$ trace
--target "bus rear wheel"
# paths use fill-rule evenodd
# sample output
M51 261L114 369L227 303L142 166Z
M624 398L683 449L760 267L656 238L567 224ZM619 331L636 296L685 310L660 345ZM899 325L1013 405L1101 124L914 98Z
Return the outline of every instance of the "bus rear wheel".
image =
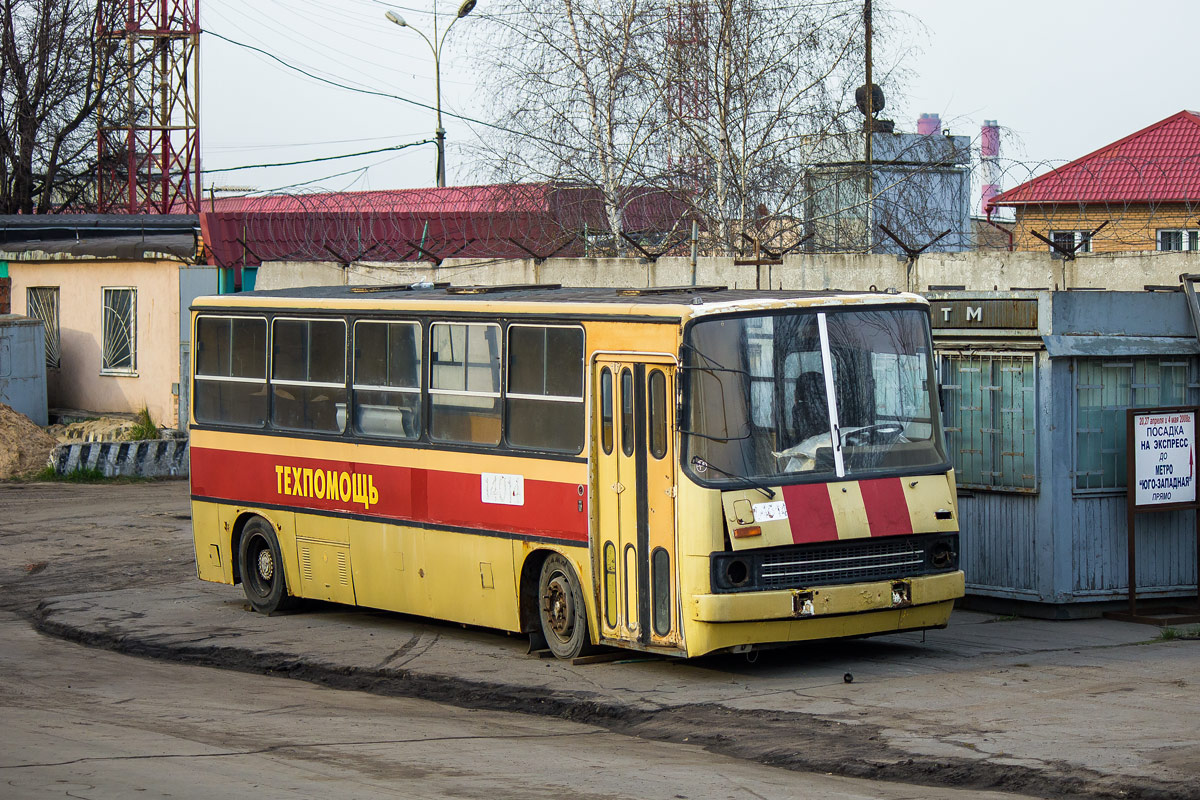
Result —
M239 549L239 563L241 567L243 590L252 607L260 613L269 614L291 608L295 603L295 599L289 595L283 571L283 561L277 538L271 525L260 517L253 517L244 527Z
M574 570L566 558L556 553L550 555L542 565L539 583L539 605L541 628L548 647L555 656L561 659L572 659L582 654L589 643L587 619L582 590Z

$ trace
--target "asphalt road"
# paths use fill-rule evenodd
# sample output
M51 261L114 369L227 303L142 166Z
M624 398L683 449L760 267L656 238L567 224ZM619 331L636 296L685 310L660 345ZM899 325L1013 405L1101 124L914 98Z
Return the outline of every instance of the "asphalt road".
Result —
M662 798L696 800L723 798L907 798L1018 797L790 771L711 753L695 745L645 740L551 717L459 708L425 701L326 688L305 682L139 658L81 646L40 635L27 624L42 598L91 591L159 587L192 577L191 548L184 482L116 486L0 485L0 608L0 778L0 797L9 798L247 797L412 798Z

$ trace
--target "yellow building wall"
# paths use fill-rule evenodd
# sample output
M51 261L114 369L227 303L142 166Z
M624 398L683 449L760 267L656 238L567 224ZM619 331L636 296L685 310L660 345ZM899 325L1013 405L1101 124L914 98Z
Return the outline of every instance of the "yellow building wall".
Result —
M171 261L92 260L88 261L9 261L9 270L12 281L12 305L14 313L27 314L28 287L59 287L60 369L47 371L48 402L51 407L101 412L137 412L145 405L155 422L174 427L178 411L178 399L172 392L172 384L179 382L180 366L179 343L179 263ZM135 370L132 374L101 374L103 288L136 288L135 335L136 341Z
M1032 235L1034 230L1049 238L1051 231L1090 231L1109 223L1093 237L1091 253L1104 253L1152 251L1157 250L1157 231L1161 229L1200 229L1200 208L1183 204L1134 204L1126 206L1109 205L1070 205L1017 207L1014 233L1014 249L1022 251L1049 251L1049 246Z

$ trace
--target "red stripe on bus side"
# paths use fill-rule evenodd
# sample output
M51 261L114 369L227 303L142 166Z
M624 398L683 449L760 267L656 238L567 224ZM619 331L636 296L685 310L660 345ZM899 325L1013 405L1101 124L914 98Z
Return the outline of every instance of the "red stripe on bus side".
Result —
M576 484L523 480L523 505L505 505L482 502L481 475L330 460L246 453L193 447L191 451L192 494L254 505L262 503L399 520L587 541L588 497L579 495ZM340 489L334 497L315 495L315 477L308 477L304 470L359 476L366 495L343 499ZM301 491L295 491L295 472L300 469ZM377 492L376 502L368 503L371 485ZM286 476L277 472L277 466L290 470ZM321 482L325 496L327 479Z
M912 522L903 487L902 479L896 478L865 480L858 482L864 503L871 536L905 535L913 532Z
M836 520L827 484L819 483L786 486L782 487L782 494L786 504L789 522L794 543L799 544L815 542L831 541L839 539Z

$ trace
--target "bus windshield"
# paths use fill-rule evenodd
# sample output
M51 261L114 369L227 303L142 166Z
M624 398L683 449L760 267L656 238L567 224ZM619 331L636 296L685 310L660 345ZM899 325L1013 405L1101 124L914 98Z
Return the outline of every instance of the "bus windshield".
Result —
M745 486L746 479L775 484L854 477L875 473L922 471L946 465L936 402L931 402L933 368L928 318L922 309L855 309L839 310L790 310L753 316L715 317L692 324L684 345L687 409L683 451L686 470L707 483Z

